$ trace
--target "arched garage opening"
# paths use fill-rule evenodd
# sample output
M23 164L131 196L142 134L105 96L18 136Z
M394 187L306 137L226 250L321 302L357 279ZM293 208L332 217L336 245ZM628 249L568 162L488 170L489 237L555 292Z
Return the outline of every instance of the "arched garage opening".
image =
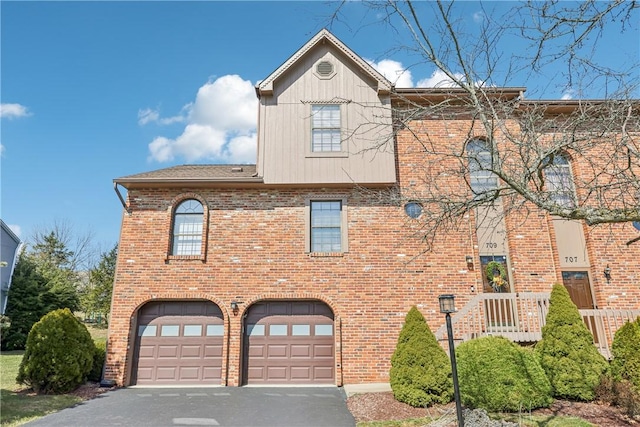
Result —
M243 376L243 383L248 385L261 384L335 384L335 338L334 315L330 307L323 302L311 300L297 301L283 301L263 301L253 304L248 310L244 321Z
M210 301L196 300L198 301L155 301L147 303L141 307L138 314L132 376L132 384L143 385L221 385L224 329L223 315L219 307Z

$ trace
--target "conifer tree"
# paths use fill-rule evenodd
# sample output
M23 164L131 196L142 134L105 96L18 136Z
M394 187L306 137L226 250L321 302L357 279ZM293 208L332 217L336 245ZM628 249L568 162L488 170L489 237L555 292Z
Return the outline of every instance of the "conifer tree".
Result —
M391 360L390 382L396 400L403 402L415 407L423 407L438 403L444 404L451 401L453 394L453 387L450 363L445 351L438 343L420 311L414 305L406 316L405 323L400 333L396 349Z
M555 284L551 293L549 311L546 318L546 324L542 329L542 340L537 343L535 349L540 359L541 364L552 384L554 397L573 400L590 401L595 398L595 388L599 384L601 376L608 371L608 362L598 351L593 342L593 336L587 328L576 306L571 300L568 292L563 285Z

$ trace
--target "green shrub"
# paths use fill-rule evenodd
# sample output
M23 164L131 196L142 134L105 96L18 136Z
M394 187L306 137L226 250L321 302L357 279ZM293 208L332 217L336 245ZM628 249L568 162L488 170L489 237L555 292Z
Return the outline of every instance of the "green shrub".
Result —
M95 346L86 327L75 318L69 309L60 309L51 312L46 315L32 327L27 339L25 352L18 371L17 382L29 386L39 393L65 393L73 390L85 382L92 368Z
M640 317L633 322L628 322L624 325L615 333L612 345L612 351L613 359L611 363L612 372L614 379L618 381L627 380L640 392Z
M99 342L95 342L95 350L93 354L93 362L91 370L88 376L88 380L95 382L100 382L102 375L102 371L106 356L106 343L102 341L97 341Z
M446 353L437 341L419 310L414 305L408 313L398 339L397 346L391 359L390 382L395 399L415 407L423 407L438 403L447 403L451 401L453 394L450 362Z
M547 407L552 403L551 386L533 351L518 345L505 338L490 336L465 342L459 345L456 350L456 354L459 377L461 399L465 406L484 409L490 412L514 412L542 407Z
M4 342L6 336L11 323L10 318L4 315L0 315L0 342Z
M552 385L554 397L571 400L590 401L595 398L595 389L600 382L601 376L608 372L608 362L598 351L593 342L593 337L585 325L577 308L571 300L567 290L564 286L557 284L552 287L549 310L546 320L546 324L542 329L542 340L536 344L535 350L539 357L540 362Z

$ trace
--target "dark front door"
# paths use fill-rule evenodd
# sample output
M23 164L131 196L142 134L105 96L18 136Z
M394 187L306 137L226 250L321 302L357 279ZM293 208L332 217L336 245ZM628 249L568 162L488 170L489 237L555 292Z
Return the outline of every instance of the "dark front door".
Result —
M485 302L486 332L505 332L512 331L514 324L514 300L509 294L511 290L506 256L502 255L494 255L490 256L480 256L483 281L483 290L485 293L498 294L493 298L488 298ZM489 266L499 264L504 272L504 278L500 273L500 269L495 271Z
M563 271L562 273L563 283L569 294L572 301L577 307L579 309L595 309L588 274L586 271ZM591 316L584 320L594 337L594 341L598 344L598 336L595 317Z

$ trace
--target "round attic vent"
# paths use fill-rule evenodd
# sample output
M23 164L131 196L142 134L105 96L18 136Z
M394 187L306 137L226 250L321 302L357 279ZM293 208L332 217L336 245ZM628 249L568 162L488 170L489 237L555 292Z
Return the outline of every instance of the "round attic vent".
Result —
M329 76L333 73L333 65L331 62L325 61L321 61L323 62L318 63L316 68L317 74L324 77Z

